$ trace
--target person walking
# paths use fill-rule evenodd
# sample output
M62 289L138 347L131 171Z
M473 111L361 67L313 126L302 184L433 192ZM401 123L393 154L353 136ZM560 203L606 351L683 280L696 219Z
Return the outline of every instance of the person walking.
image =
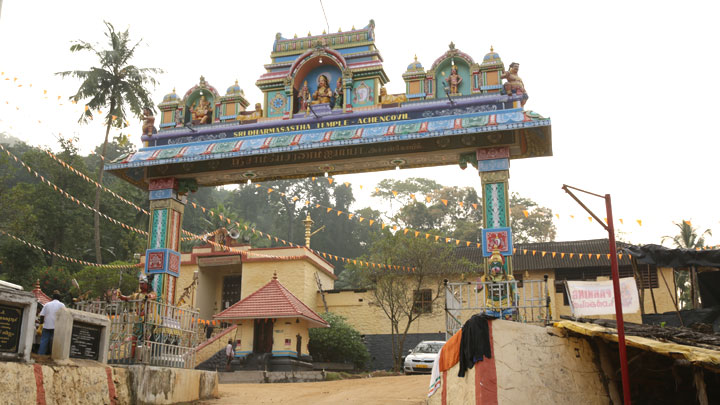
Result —
M61 308L65 308L65 305L60 301L61 295L58 290L54 290L52 296L53 300L44 305L40 313L40 321L43 325L43 327L38 354L45 355L52 351L52 345L54 334L55 324L57 313Z
M227 358L226 367L225 366L226 371L230 371L230 368L231 362L234 357L233 341L228 339L228 343L225 350L226 358Z

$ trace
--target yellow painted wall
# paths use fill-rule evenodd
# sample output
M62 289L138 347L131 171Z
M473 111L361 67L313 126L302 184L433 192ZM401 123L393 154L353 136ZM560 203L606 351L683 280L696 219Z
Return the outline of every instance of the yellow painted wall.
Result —
M295 353L298 333L302 340L301 345L302 354L308 354L307 344L309 339L308 322L300 318L298 323L295 318L280 318L275 320L273 327L273 352L282 352L289 351ZM250 319L239 322L236 331L235 329L233 340L241 342L236 347L236 355L241 354L245 355L252 352L254 340L254 320ZM290 340L289 346L285 344L286 338ZM225 343L228 340L224 339ZM227 336L233 336L232 334Z
M301 354L308 354L307 344L309 339L308 324L306 320L300 319L298 324L295 318L282 318L275 321L273 329L273 352L282 352L277 354L281 354L289 351L292 356L296 353L297 335L301 335ZM286 340L289 340L289 344L286 344Z
M253 348L253 336L254 320L244 320L238 323L238 327L235 331L235 341L241 341L236 347L236 354L242 353L243 354L251 353Z
M344 316L349 324L353 326L360 334L391 334L390 322L380 306L372 305L373 299L371 291L363 292L343 291L338 293L325 294L329 311ZM444 299L438 299L432 313L423 315L412 323L409 333L445 333ZM314 310L319 313L325 312L319 292L317 294L317 303Z

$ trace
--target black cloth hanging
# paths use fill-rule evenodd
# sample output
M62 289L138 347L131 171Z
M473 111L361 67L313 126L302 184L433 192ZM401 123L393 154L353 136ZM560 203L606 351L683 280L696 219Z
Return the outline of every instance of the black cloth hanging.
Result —
M467 370L473 368L476 361L482 361L484 357L491 358L491 346L488 321L496 318L488 315L483 314L481 315L474 315L463 325L460 346L458 377L464 377Z

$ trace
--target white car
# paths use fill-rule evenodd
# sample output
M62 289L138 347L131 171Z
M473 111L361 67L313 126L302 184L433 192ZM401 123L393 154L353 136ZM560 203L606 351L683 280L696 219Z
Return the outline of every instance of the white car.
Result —
M439 352L445 343L445 341L421 341L414 349L410 350L408 354L405 358L403 367L405 374L420 373L431 373L434 361L437 359Z

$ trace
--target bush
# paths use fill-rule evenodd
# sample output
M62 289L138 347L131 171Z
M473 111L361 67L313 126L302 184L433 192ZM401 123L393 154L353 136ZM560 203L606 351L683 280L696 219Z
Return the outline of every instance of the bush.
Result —
M316 361L327 362L342 362L354 364L356 368L363 369L371 357L362 340L360 333L347 323L344 317L333 313L327 312L322 315L322 318L330 324L330 328L312 328L309 332L309 339L308 348L311 355Z

